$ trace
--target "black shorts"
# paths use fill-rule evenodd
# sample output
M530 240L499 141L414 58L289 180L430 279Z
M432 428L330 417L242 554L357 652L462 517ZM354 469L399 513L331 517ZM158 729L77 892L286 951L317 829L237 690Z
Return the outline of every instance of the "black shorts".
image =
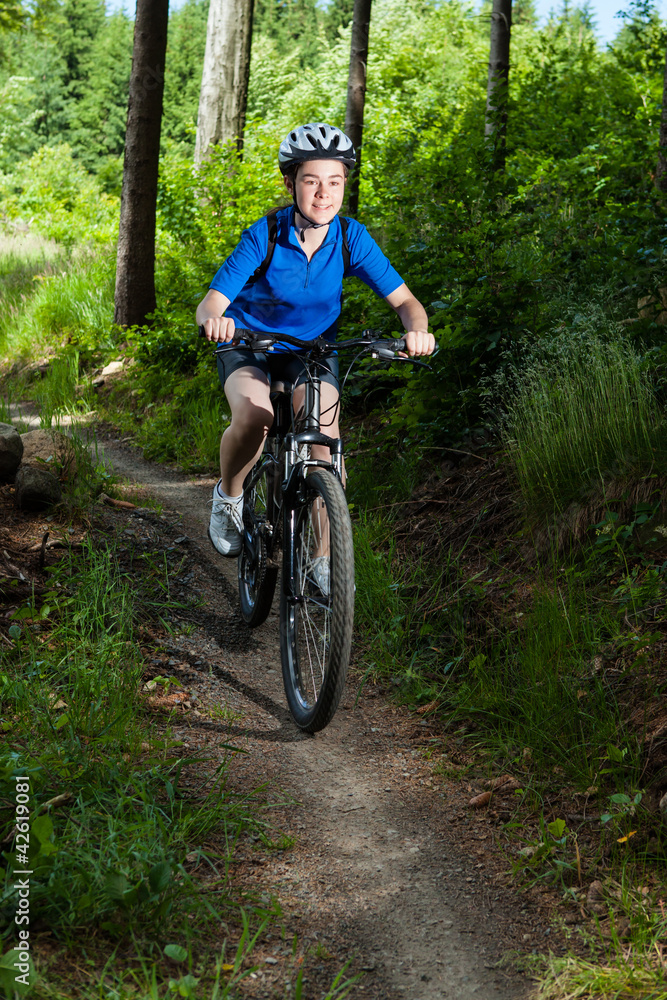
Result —
M253 352L242 349L231 349L217 355L218 374L223 389L226 380L232 373L245 367L256 368L263 372L270 382L274 380L288 382L297 385L306 381L307 374L304 363L298 356L287 352ZM339 390L339 365L337 356L331 356L318 362L318 370L322 382L330 384Z

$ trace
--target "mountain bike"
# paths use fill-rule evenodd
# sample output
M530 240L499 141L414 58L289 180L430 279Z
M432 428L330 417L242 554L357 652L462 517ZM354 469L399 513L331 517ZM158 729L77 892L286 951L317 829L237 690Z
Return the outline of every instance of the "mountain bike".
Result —
M215 354L241 348L257 352L270 351L278 343L283 350L297 349L306 371L305 404L297 415L293 407L294 384L274 381L269 392L275 416L262 455L245 479L243 494L243 547L238 559L238 579L241 614L246 623L255 628L265 621L271 609L281 561L282 577L280 596L280 644L283 681L289 708L298 727L312 734L324 728L331 720L341 699L350 657L355 596L352 528L343 486L343 441L322 433L320 403L322 361L336 352L357 351L349 368L364 355L390 362L405 348L404 340L377 339L367 330L361 338L332 342L321 337L306 343L284 334L266 334L236 329L234 340L217 348ZM311 445L322 445L329 449L330 461L311 458Z

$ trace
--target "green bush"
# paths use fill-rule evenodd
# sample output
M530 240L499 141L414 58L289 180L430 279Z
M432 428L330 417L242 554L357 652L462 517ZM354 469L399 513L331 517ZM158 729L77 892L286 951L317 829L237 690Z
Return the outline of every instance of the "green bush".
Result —
M0 195L3 201L3 211L7 219L27 224L44 236L66 247L82 243L107 244L117 230L118 199L102 193L96 182L73 157L69 146L64 144L56 146L43 146L28 159L21 162L12 173L0 177Z

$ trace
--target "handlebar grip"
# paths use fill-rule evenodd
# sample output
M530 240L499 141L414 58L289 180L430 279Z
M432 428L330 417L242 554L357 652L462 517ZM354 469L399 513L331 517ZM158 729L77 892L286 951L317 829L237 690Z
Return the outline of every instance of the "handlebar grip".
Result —
M250 341L254 338L255 334L250 331L240 328L235 328L234 335L231 341L216 342L218 346L229 345L236 343L238 344L241 339L246 338ZM198 325L198 335L205 338L206 334L204 325Z
M372 345L378 356L385 360L392 360L398 352L406 350L406 343L404 338L396 339L391 339L383 338L376 341Z

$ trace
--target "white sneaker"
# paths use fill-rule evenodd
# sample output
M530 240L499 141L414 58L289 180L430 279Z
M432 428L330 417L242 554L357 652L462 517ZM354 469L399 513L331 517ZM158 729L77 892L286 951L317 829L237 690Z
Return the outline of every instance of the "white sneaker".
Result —
M330 596L330 561L328 556L322 556L314 559L311 564L310 569L310 575L324 597Z
M208 532L211 542L218 552L224 556L231 557L237 556L240 552L242 547L242 531L243 527L242 512L243 507L242 500L237 501L224 499L218 494L218 484L213 490L212 509Z

